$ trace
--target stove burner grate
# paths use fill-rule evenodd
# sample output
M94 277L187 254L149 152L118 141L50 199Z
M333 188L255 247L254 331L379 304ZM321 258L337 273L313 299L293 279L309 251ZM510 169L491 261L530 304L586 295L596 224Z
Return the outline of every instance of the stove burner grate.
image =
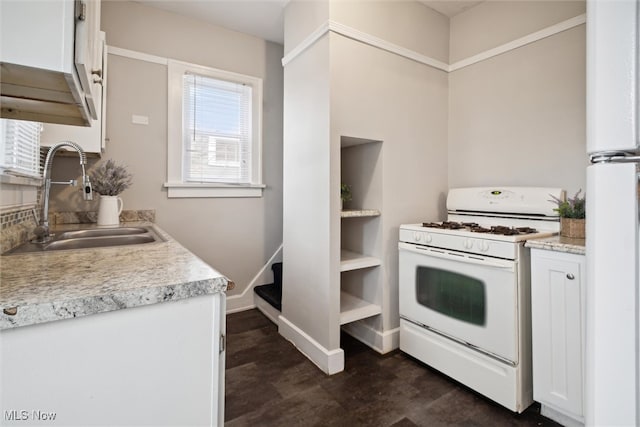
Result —
M452 230L467 230L472 232L493 234L509 236L527 234L537 233L536 229L529 227L518 227L496 226L492 226L489 228L483 227L476 223L466 223L447 221L442 222L434 222L422 223L422 227Z

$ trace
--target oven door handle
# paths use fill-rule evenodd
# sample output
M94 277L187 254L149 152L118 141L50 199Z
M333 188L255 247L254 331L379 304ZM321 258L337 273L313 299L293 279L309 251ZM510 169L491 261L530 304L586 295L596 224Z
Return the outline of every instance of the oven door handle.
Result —
M399 249L400 251L404 250L409 252L450 260L471 264L473 264L507 270L511 271L515 271L516 261L510 260L503 260L478 256L470 254L457 253L453 253L449 251L418 245L414 245L402 242L399 242Z

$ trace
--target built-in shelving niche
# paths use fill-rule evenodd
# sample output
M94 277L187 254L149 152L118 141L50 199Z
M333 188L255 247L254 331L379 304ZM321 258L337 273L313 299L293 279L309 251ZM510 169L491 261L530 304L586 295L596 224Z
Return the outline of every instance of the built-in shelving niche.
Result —
M353 199L345 203L341 215L341 306L340 325L345 324L382 314L382 249L381 232L382 200L382 162L381 158L382 142L375 140L342 136L341 141L341 182L350 185Z

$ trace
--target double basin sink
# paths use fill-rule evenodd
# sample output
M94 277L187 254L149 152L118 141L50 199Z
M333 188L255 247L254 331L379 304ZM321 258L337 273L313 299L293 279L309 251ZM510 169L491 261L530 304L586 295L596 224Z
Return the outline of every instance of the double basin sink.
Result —
M26 243L8 252L4 255L39 252L44 252L75 249L83 249L116 246L144 244L166 241L152 226L145 225L145 226L129 226L113 228L94 228L66 231L62 231L58 234L54 235L53 239L45 243L31 242Z

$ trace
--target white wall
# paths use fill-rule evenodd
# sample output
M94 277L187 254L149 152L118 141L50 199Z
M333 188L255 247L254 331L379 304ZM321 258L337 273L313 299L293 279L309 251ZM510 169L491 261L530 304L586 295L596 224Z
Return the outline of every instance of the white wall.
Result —
M586 9L585 0L553 1L528 1L524 0L498 1L491 0L483 2L453 17L450 21L450 64L535 32L549 26L584 13Z
M107 149L103 156L128 165L134 176L133 186L122 194L125 209L156 209L157 223L185 246L236 283L236 288L229 295L240 294L282 243L282 68L280 61L283 54L283 46L133 2L109 1L102 4L102 29L106 32L108 45L250 75L263 78L264 89L263 106L263 178L267 187L262 198L168 199L164 184L167 179L167 72L165 66L109 54L107 108ZM55 189L52 195L53 210L97 209L97 204L87 205L80 200L68 199L70 189ZM77 172L77 159L56 159L54 177ZM132 114L148 116L150 125L131 124Z
M337 354L341 354L339 338L340 277L339 266L341 222L340 218L341 136L382 141L380 165L375 168L382 177L377 206L366 206L381 209L381 236L373 237L383 242L382 290L377 288L384 315L368 325L379 333L398 327L397 290L397 237L399 224L440 216L443 212L442 195L446 192L447 90L447 74L425 65L330 31L285 65L284 201L283 314L284 322L299 329L298 335L290 334L288 325L285 335L302 347L312 340L320 346L324 355L303 350L322 368ZM328 1L330 20L445 61L448 50L448 20L417 2L338 2ZM317 17L322 9L317 3L293 2L288 5L285 14L285 50L289 52L324 23L308 19L309 15ZM396 18L402 20L402 26L390 25Z
M585 24L450 73L449 78L449 158L448 167L449 187L505 185L542 186L561 187L572 193L586 186L585 167L588 162L585 145L585 84ZM584 2L485 2L454 17L451 21L451 56L453 60L459 60L584 13Z
M449 50L449 22L447 18L418 2L414 1L374 1L342 0L338 1L332 0L330 10L331 19L335 21L415 52L426 55L443 62L448 62Z
M330 131L329 112L330 87L329 72L329 36L325 36L294 61L285 67L284 104L284 201L283 254L283 290L282 315L326 349L339 348L339 331L329 326L338 314L337 296L329 284L338 278L329 266L339 260L331 259L331 236L334 231L330 220L329 206L339 202L331 199L330 158L331 154L329 140ZM288 10L285 21L289 20L290 15Z

